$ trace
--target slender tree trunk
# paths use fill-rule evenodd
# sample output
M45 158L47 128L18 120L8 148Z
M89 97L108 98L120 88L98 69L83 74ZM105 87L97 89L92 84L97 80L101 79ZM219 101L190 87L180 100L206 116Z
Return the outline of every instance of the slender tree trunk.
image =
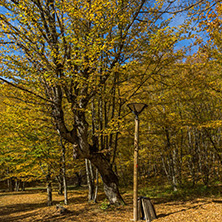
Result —
M52 189L51 176L50 167L48 167L48 172L46 177L47 195L48 198L47 205L50 206L52 205Z
M176 147L173 148L172 161L173 175L173 179L174 191L177 191L178 183L178 178L177 180L178 176L178 152L176 148Z
M169 183L171 184L171 180L172 181L170 173L168 169L167 168L165 158L163 154L163 152L161 152L161 157L163 168L164 171Z
M192 181L194 187L197 181L198 181L197 174L197 163L198 157L197 146L196 133L195 131L188 128L188 144L189 150L188 154L190 157L188 159L188 166L190 173L191 178L192 176Z
M61 175L59 175L58 178L58 195L63 195L63 181Z
M97 181L98 179L98 172L96 176L94 176L94 172L93 167L90 160L86 159L85 158L86 172L87 178L88 190L89 188L88 195L88 201L91 202L91 201L96 202L97 196L97 194L98 184L95 184L95 180L97 175Z
M25 181L22 182L22 188L21 186L22 191L25 191Z
M90 173L89 168L89 160L87 159L85 159L86 171L87 180L88 188L88 199L89 203L91 201L93 186L92 188L93 185L91 183Z
M15 189L18 193L20 185L20 180L16 178L15 181Z
M64 193L64 204L67 205L68 203L68 198L67 185L66 177L64 176L63 175L63 179Z
M92 200L95 204L97 202L97 198L98 184L98 171L97 167L94 171L93 167L94 168L90 160L89 163L89 168L92 181L94 189L93 192Z
M165 127L166 145L166 149L167 153L165 159L162 153L161 156L165 173L166 173L168 180L171 184L173 187L174 191L178 190L177 189L178 183L177 185L176 168L176 161L177 156L176 155L176 151L174 147L173 149L170 140L170 133L168 127ZM166 162L165 164L165 160L166 158Z
M60 163L60 170L59 174L56 178L58 182L58 195L63 195L63 181L62 170L62 166Z
M98 112L99 126L99 130L102 132L103 130L103 106L102 95L101 95L100 95L99 99L99 103L98 110L99 108ZM100 148L102 149L106 148L104 146L104 139L103 132L102 134L101 132L100 139ZM100 93L102 94L102 92Z
M65 155L66 153L65 146L62 142L61 140L62 146L62 164L63 180L64 196L64 204L67 205L68 203L68 197L67 188L66 173L66 160Z
M93 202L96 203L97 201L98 187L98 170L96 167L95 178L96 180L95 189Z
M14 182L13 178L9 178L7 182L8 184L8 188L9 192L13 192L14 190Z
M77 180L77 185L79 188L82 184L82 176L80 171L80 173L76 172L75 173Z
M62 164L61 165L62 170L61 174L63 175L61 175L62 179L61 181L63 185L64 193L64 204L67 205L68 203L68 197L67 188L66 173L66 148L59 130L58 131L60 138L60 143L62 150L62 156L61 160Z
M113 152L113 157L111 163L112 168L115 163L116 153L117 153L118 141L119 132L118 131L115 135L114 147ZM120 103L118 113L118 118L120 118L121 114L122 103L121 105ZM118 122L118 126L119 128L119 124ZM112 144L112 140L111 143L109 144ZM111 138L110 139L111 141ZM111 145L110 146L111 148Z
M14 190L14 182L12 177L10 177L7 179L7 183L9 192L13 192ZM9 169L10 168L7 168L7 172L8 176L10 172Z

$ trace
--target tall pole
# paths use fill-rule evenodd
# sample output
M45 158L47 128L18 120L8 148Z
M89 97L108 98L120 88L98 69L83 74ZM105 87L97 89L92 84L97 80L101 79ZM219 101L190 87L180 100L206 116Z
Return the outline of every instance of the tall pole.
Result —
M139 144L139 120L138 115L136 115L135 120L135 130L134 147L134 186L133 203L133 209L134 221L137 221L138 219L138 156Z
M134 171L133 180L134 184L133 189L133 219L134 221L138 221L138 161L139 143L139 119L138 117L141 112L147 107L147 105L143 103L131 103L127 105L130 110L135 114L135 129L134 148Z

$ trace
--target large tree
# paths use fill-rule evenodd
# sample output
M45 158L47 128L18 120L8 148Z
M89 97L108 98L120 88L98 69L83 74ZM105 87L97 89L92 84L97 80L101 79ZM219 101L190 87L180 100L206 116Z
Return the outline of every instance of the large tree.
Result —
M0 15L0 38L1 50L0 57L1 61L0 70L2 80L33 95L33 101L37 98L42 100L42 105L48 106L55 125L63 139L73 144L75 155L90 160L98 169L103 179L105 193L111 203L116 203L122 200L118 187L118 179L112 168L109 160L104 153L98 151L98 139L89 129L89 123L93 122L90 105L94 98L105 92L110 94L109 90L101 91L106 83L112 89L129 78L127 72L130 65L140 65L141 61L146 62L152 69L148 74L155 74L172 61L165 58L173 52L173 46L181 36L181 31L169 30L169 16L163 16L165 12L172 15L177 12L181 12L205 1L185 1L184 7L176 1L114 0L107 1L101 0L22 0L6 0L1 2ZM145 71L140 80L137 90L149 77ZM136 94L134 90L128 98ZM93 112L99 111L98 107Z

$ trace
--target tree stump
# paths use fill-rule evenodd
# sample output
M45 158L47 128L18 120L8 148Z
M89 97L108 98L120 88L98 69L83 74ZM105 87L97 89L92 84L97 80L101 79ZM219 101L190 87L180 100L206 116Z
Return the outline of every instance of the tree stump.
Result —
M156 212L154 206L151 201L150 198L144 197L139 197L138 200L138 218L141 218L142 220L146 220L146 222L150 222L154 219L158 219L157 218Z

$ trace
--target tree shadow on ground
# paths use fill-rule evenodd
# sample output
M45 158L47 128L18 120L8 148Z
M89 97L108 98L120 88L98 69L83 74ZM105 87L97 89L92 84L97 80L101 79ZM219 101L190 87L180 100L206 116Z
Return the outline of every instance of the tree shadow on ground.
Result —
M46 201L42 201L38 203L29 203L29 202L14 204L7 205L0 208L0 221L12 222L13 221L59 221L63 219L70 220L79 221L73 218L81 214L88 214L92 207L92 204L88 204L87 199L87 193L82 194L82 192L80 195L76 196L71 196L68 198L68 202L70 205L81 204L85 203L83 209L79 210L71 210L70 213L63 215L59 214L59 213L56 209L55 205L61 203L61 201L57 200L53 200L53 206L49 208L47 207L47 203ZM28 195L33 193L34 192L29 193L26 192L22 193L18 193L16 194L12 193L8 195L22 195L26 194ZM104 194L98 194L98 200L104 200L105 196ZM44 213L45 210L48 213ZM69 206L66 207L69 208Z
M196 205L196 206L189 207L183 206L186 208L177 211L166 214L160 214L156 216L159 218L161 218L166 217L173 214L179 213L185 211L187 211L191 209L198 209L200 207L210 203L209 201L205 201L204 203Z
M38 212L34 213L32 216L33 219L32 221L39 222L49 222L66 221L76 221L81 222L83 217L88 217L90 222L90 218L98 216L96 214L96 212L94 212L95 208L99 206L97 205L93 205L89 204L86 202L83 207L77 210L69 210L69 212L65 214L61 214L54 208L47 214L43 214L41 218L38 214ZM12 219L14 219L10 221L15 221L19 218L16 217L14 218L10 218ZM34 217L35 215L35 218L33 218ZM81 202L80 204L82 204Z
M1 207L0 212L0 216L2 216L17 213L21 212L25 212L35 210L42 208L47 207L47 203L46 202L43 202L39 203L28 203L12 204L5 206ZM87 204L87 198L84 196L80 196L78 197L72 197L67 201L71 204L74 204L86 202ZM61 201L53 201L53 206L57 204L61 203Z
M24 204L13 204L2 207L1 208L0 212L0 216L8 215L21 212L25 212L41 208L46 207L46 204L44 203L26 203Z
M27 218L30 218L30 220L31 222L31 217L32 218L38 214L34 213L26 213L26 214L15 216L10 216L10 215L1 219L1 218L0 216L0 221L9 222L18 221L22 221Z
M222 200L211 200L215 203L221 203L222 205Z
M6 216L3 218L1 219L0 217L0 221L8 222L19 221L30 221L34 222L51 221L59 221L63 219L67 219L68 220L80 214L80 212L75 211L71 211L67 214L63 215L59 214L59 212L55 210L51 210L49 213L41 215L41 212L37 211L33 212L25 213L21 215L16 215L14 216L10 215Z
M68 197L68 203L70 204L85 203L83 202L87 203L88 201L88 197L86 192L86 195L81 195L77 197ZM97 195L97 200L100 201L104 200L106 197L104 196L106 195L102 193ZM53 203L57 204L59 202L57 201L53 201Z
M8 222L19 221L25 221L25 219L29 221L58 221L63 218L65 218L69 219L69 217L75 215L79 215L82 211L73 211L73 210L68 213L62 216L56 208L56 206L53 206L49 208L47 208L45 203L41 203L35 204L25 203L27 204L15 204L7 205L6 207L2 207L0 213L0 221ZM46 208L47 213L42 212L40 208ZM56 201L55 200L54 205L56 205L60 201ZM88 211L90 209L85 209L84 211Z
M40 193L46 193L46 191L42 189L41 189L37 191L35 190L21 191L8 192L0 193L0 197L9 196L23 195L36 194L37 192Z

